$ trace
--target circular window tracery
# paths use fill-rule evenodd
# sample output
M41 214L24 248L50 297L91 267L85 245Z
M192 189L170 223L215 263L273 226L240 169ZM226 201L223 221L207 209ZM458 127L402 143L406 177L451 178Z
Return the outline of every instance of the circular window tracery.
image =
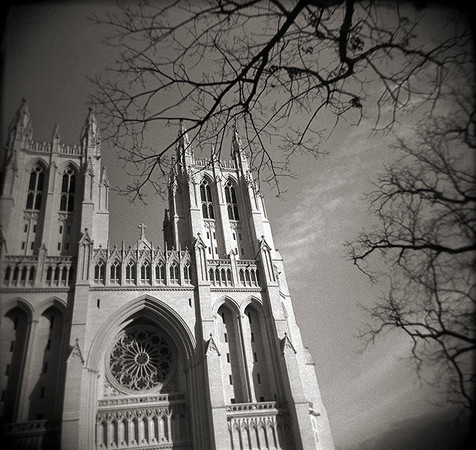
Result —
M163 383L170 372L173 361L173 353L168 341L159 333L153 329L139 327L125 330L120 336L110 351L109 364L109 372L113 379L122 387L135 391L139 391L152 389Z

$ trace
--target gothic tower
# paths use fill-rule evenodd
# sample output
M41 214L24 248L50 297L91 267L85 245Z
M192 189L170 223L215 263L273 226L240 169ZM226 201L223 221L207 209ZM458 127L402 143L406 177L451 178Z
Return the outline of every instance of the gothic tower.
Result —
M11 126L1 168L2 194L0 198L1 342L1 389L2 431L5 441L22 448L100 449L105 448L225 450L248 449L332 449L333 444L326 412L321 400L312 358L303 345L286 281L282 259L275 248L264 201L253 178L236 128L230 144L231 160L197 159L184 126L180 124L175 159L169 180L169 199L163 222L164 248L154 247L147 239L143 223L138 240L131 245L110 246L108 232L108 207L109 185L101 159L100 135L94 112L91 108L82 131L79 147L63 145L57 126L50 143L35 143L27 101L23 102Z

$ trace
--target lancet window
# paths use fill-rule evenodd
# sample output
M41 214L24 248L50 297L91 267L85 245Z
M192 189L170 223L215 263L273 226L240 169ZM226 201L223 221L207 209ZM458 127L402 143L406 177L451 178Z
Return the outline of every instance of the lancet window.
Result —
M111 283L118 284L120 283L120 279L121 267L120 262L116 260L115 260L111 263L110 268L110 277Z
M104 284L105 282L105 266L104 261L100 260L96 263L94 273L94 281L95 283Z
M42 203L42 195L44 187L44 180L45 176L43 167L39 164L35 164L30 173L29 185L27 198L26 209L33 210L40 210Z
M157 283L161 284L165 284L165 265L161 262L155 266L155 278Z
M214 219L214 213L212 201L211 189L209 184L207 180L203 180L200 186L200 192L202 207L202 213L204 218L209 219Z
M141 282L149 282L150 280L150 266L148 262L146 261L141 265L141 269L140 273L141 277Z
M170 271L169 269L170 277L170 282L174 284L178 284L179 281L178 276L178 266L176 262L172 262L170 266Z
M188 263L184 265L183 270L183 275L184 275L183 279L184 283L189 284L191 283L190 266Z
M135 278L136 266L134 262L130 260L126 266L126 282L129 283L133 283L135 282Z
M225 187L225 197L227 205L228 217L231 220L239 220L238 206L237 201L235 189L231 181L228 181Z
M71 212L74 210L74 204L75 182L75 173L71 167L68 167L65 171L62 178L62 185L60 207L60 211Z

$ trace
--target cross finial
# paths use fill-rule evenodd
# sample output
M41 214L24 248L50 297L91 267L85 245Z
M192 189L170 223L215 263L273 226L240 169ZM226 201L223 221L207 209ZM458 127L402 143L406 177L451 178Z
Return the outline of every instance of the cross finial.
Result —
M148 228L142 223L141 222L138 226L141 230L140 240L141 239L145 239L145 228Z

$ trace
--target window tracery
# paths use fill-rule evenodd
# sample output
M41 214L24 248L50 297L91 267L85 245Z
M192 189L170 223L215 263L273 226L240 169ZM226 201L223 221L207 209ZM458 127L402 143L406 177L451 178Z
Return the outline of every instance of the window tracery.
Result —
M60 206L60 211L67 212L73 212L74 208L75 179L76 179L74 170L69 166L65 171L62 178L62 184Z
M44 185L44 176L45 178L44 170L41 164L37 163L33 167L30 173L29 185L27 198L26 209L31 210L40 210L42 203L42 196Z
M214 213L212 201L211 189L209 184L206 179L201 182L200 188L200 193L202 206L202 210L203 218L208 219L214 219Z
M134 391L150 390L164 383L167 377L171 373L173 362L173 352L166 338L153 329L146 327L136 327L124 331L118 338L110 351L109 360L109 372L113 380L122 387Z
M228 181L225 187L225 197L227 205L228 217L231 220L239 220L238 206L237 201L235 189L231 181Z

